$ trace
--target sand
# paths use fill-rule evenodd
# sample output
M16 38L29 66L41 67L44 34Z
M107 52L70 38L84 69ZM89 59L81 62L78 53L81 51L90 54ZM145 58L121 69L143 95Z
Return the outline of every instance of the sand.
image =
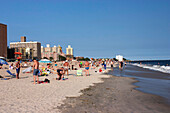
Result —
M117 77L101 73L94 72L98 69L91 69L90 72L91 76L79 76L81 77L74 76L77 71L71 71L69 76L64 77L69 79L68 80L60 81L55 80L56 74L51 74L46 77L40 77L40 80L44 80L46 78L50 79L50 84L41 84L33 85L33 78L32 73L20 74L20 79L18 80L14 78L7 80L0 80L0 113L5 113L30 112L34 113L41 112L56 113L60 112L69 113L67 112L76 113L84 112L97 113L99 112L104 113L125 113L123 112L130 113L151 113L153 112L158 113L165 112L163 113L169 112L170 108L163 103L163 99L157 96L149 94L143 93L133 89L137 86L132 85L132 83L137 81L131 78L121 77ZM6 76L7 74L5 69L0 70L0 75ZM106 78L104 80L100 78ZM12 71L15 72L15 70Z
M96 84L96 85L81 91L84 93L80 96L76 98L67 98L62 105L58 107L62 112L63 113L169 113L170 109L170 106L164 104L164 100L161 97L149 94L143 93L134 89L136 86L132 85L132 83L137 81L133 79L125 77L118 77L112 76L111 78L107 79L105 79L103 83Z
M20 74L20 78L19 80L14 78L13 79L5 80L0 80L0 113L6 112L10 113L17 112L50 112L54 113L59 112L57 108L57 106L61 105L61 104L66 97L76 97L81 95L80 89L81 90L87 88L94 83L98 83L102 82L101 78L107 78L110 76L97 73L94 71L98 69L92 69L94 70L90 70L90 72L91 76L82 76L78 77L73 75L77 72L75 70L71 71L69 76L64 77L69 79L68 80L60 81L55 80L54 78L56 78L56 74L50 74L49 76L45 77L40 77L40 80L44 80L46 78L50 79L50 83L48 84L41 84L33 85L33 78L32 73ZM1 70L0 71L0 75L4 75L2 76L8 75L5 71L7 70L3 69ZM16 70L12 70L13 73Z

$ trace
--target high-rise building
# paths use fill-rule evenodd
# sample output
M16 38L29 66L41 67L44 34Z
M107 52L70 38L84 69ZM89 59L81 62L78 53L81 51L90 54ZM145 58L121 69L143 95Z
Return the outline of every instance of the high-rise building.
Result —
M24 36L25 37L21 37L21 42L14 42L10 43L10 48L14 48L15 50L15 52L19 52L23 54L21 56L22 58L23 59L31 59L36 58L41 59L41 43L39 42L35 42L29 41L31 42L26 42L26 37ZM20 56L18 55L15 56L16 58Z
M0 23L0 56L5 57L7 57L7 25L3 24Z
M53 60L57 61L55 60L59 60L59 56L61 56L65 57L65 55L62 51L62 48L59 44L57 48L57 46L51 47L50 48L50 44L47 44L46 47L41 46L41 54L42 58L46 57L46 58L50 59L52 56Z
M69 60L70 57L72 59L74 57L73 52L73 47L72 49L71 45L67 45L69 46L66 48L66 56Z

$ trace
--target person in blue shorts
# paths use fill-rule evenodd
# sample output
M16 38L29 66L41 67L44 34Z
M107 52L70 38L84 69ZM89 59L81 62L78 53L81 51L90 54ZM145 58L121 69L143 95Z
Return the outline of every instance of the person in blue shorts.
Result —
M19 58L16 64L16 78L19 79L20 67L20 60Z
M37 84L39 84L39 80L38 76L39 70L39 63L36 58L35 60L34 58L33 70L34 68L33 72L34 80L34 84L36 84L36 77L37 79Z
M85 63L85 68L86 76L89 76L89 66L90 64L87 60Z

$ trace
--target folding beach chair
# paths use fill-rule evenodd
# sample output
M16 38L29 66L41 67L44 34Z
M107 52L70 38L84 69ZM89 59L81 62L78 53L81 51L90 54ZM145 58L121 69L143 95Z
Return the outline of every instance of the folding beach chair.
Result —
M12 73L8 70L6 72L14 77L16 77L16 75Z
M77 76L82 76L83 74L82 75L82 70L77 70Z

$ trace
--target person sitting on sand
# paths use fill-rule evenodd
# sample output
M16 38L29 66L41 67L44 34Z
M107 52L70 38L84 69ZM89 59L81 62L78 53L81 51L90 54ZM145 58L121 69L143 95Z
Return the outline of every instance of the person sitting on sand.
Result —
M64 68L62 67L58 69L57 68L57 73L59 78L56 78L56 80L62 80L64 77Z
M56 61L54 63L55 68L57 68L57 64L58 65Z
M89 74L89 66L90 64L87 60L85 63L85 75L88 76Z
M14 69L13 62L9 67L9 69Z
M37 59L32 60L34 61L33 68L35 70L33 70L34 84L36 84L36 79L37 77L37 82L39 85L39 80L38 76L39 70L39 61L38 63Z

